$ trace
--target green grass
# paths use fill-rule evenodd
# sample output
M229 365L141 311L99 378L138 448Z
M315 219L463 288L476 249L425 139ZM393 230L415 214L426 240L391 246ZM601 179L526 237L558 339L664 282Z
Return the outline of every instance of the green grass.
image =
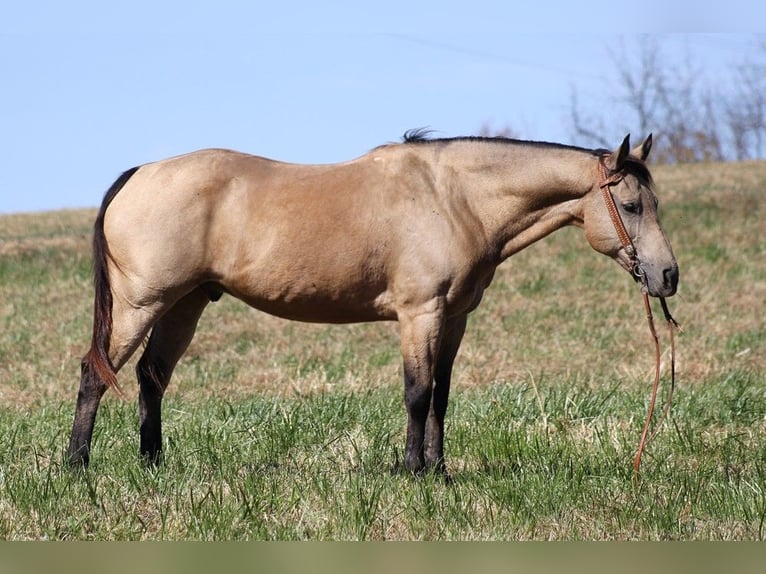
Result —
M448 419L446 449L452 482L391 471L403 457L405 419L396 331L394 324L335 326L297 324L271 318L227 297L207 309L195 339L175 373L164 407L165 461L159 468L147 468L139 461L133 362L119 375L129 401L107 395L98 414L90 469L72 472L61 463L73 417L80 359L89 344L91 304L89 234L94 210L0 217L0 539L156 539L231 540L258 539L443 539L542 540L550 539L739 540L763 539L766 508L766 267L764 259L766 164L669 166L656 169L663 221L681 265L681 291L668 303L685 328L678 340L678 387L672 415L644 455L640 483L633 484L632 462L646 410L652 370L652 349L637 288L613 263L591 252L579 230L565 229L518 254L501 267L480 308L473 314L458 358Z
M125 402L107 400L100 414L94 444L96 454L88 471L73 471L62 465L61 448L72 412L68 405L36 409L34 419L4 412L0 424L1 482L0 533L10 539L522 539L762 539L766 512L766 445L757 429L766 415L766 391L750 374L738 373L702 386L679 390L673 420L648 451L640 484L634 485L631 465L641 421L633 416L643 408L645 395L639 388L626 393L612 382L539 382L535 385L497 386L460 392L451 408L448 438L453 482L448 485L435 475L417 479L391 469L400 456L403 439L400 392L391 388L358 393L335 392L290 399L259 395L235 402L219 399L192 406L171 399L166 406L167 450L163 466L148 469L136 460L135 409Z

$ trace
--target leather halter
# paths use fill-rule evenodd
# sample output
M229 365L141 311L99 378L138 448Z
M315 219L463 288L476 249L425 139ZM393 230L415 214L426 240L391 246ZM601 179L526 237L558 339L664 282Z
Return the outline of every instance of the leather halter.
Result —
M623 180L625 176L624 171L617 171L608 176L605 163L606 155L602 155L599 159L598 167L600 180L599 185L609 214L618 237L622 246L631 262L631 271L636 279L642 279L642 273L640 269L640 262L634 245L628 233L609 188L617 184Z

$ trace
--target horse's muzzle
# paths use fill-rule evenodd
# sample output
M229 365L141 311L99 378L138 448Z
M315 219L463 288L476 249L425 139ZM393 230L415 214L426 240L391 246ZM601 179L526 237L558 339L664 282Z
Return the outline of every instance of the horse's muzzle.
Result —
M676 263L664 269L659 273L654 273L650 270L644 269L645 273L643 278L644 287L650 296L657 297L671 297L676 293L679 279L679 269Z

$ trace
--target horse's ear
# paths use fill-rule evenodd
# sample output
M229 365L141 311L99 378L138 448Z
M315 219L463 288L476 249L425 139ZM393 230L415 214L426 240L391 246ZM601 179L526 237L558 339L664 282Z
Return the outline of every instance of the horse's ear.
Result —
M606 157L605 162L606 167L612 172L616 172L621 170L625 161L630 153L630 134L627 134L622 143L617 149Z
M647 158L652 146L652 135L651 132L643 143L632 150L631 154L639 158L644 162Z

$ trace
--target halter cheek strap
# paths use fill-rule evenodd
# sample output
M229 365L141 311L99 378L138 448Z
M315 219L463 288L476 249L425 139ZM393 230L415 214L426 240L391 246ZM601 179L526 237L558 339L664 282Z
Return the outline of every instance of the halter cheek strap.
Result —
M598 164L600 180L599 185L609 214L619 239L622 245L632 262L637 265L637 252L618 211L613 197L609 189L613 185L615 185L624 179L624 172L618 171L607 177L607 169L605 163L605 156L601 156Z

